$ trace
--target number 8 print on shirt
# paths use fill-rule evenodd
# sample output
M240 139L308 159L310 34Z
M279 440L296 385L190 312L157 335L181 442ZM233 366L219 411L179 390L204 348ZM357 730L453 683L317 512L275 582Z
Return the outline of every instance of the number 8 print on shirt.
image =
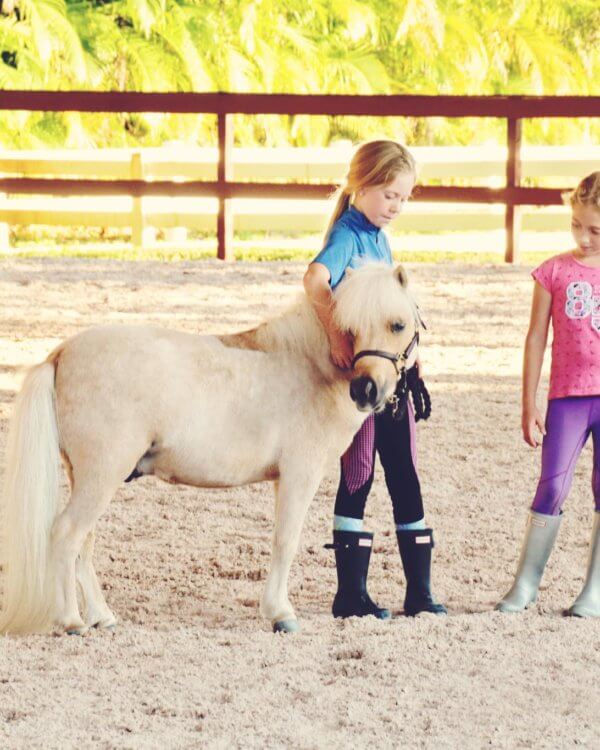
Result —
M591 326L596 332L600 332L600 294L592 294L592 285L586 281L573 281L568 286L566 290L565 314L572 319L580 319L588 317L591 313Z
M570 251L548 259L532 271L532 276L551 296L551 316L553 332L552 351L552 362L548 395L549 399L577 396L600 395L600 267L589 266L579 261Z

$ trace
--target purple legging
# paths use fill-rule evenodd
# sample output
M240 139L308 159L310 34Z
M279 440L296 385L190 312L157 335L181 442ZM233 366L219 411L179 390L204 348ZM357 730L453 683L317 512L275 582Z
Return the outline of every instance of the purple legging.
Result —
M600 511L600 395L590 397L568 397L549 400L546 418L546 432L542 446L542 468L541 475L532 507L535 512L551 515L559 515L565 499L570 489L576 462L591 432L592 435L594 454L592 484L596 511Z

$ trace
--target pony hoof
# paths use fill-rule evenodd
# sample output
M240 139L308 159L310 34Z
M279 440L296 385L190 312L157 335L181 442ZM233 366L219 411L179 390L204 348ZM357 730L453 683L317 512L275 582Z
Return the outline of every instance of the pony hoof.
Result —
M67 635L72 636L84 636L88 629L87 627L70 627L65 630Z
M117 623L114 619L109 620L103 620L105 621L100 620L94 623L93 623L92 627L97 630L102 630L107 631L113 633L115 632Z
M273 633L295 633L299 631L299 625L297 619L289 619L285 620L281 620L277 621L273 624Z

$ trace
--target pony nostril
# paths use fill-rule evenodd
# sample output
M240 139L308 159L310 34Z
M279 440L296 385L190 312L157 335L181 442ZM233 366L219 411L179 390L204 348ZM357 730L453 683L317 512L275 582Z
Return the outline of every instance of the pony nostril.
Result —
M353 401L357 403L360 406L364 406L368 404L373 405L375 404L377 396L377 388L373 379L367 376L362 376L352 380L350 386L350 395Z

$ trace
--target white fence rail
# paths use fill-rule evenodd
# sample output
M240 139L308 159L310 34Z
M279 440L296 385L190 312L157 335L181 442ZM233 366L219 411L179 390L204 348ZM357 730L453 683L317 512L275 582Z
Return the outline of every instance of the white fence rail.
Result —
M217 199L191 198L72 197L68 198L0 196L0 250L8 248L9 225L58 225L84 227L111 227L128 229L135 247L153 241L157 229L168 231L178 228L172 238L182 240L187 229L214 231L217 211ZM47 177L166 180L215 180L217 171L217 148L194 148L178 144L155 149L123 150L0 151L0 173L7 177ZM325 181L336 182L342 179L352 151L351 147L341 145L329 148L234 149L234 179L291 182ZM501 187L505 181L506 149L493 147L424 147L412 149L419 164L419 179L424 182L457 180L489 187ZM322 231L331 207L324 200L262 200L235 199L233 203L235 229L239 231L265 231L289 234ZM504 205L441 204L414 202L401 218L402 232L476 231L501 230L504 226ZM574 186L582 176L600 167L600 147L526 147L522 148L522 180L535 179L554 186ZM558 207L523 207L522 230L540 232L567 231L569 225L568 210Z

